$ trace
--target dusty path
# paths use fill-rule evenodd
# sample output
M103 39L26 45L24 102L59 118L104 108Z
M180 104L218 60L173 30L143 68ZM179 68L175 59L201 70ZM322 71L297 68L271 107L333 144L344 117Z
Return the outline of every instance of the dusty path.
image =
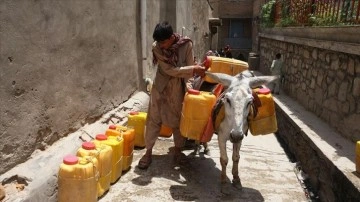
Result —
M155 145L152 165L146 170L140 170L136 166L140 158L145 150L135 150L132 166L111 188L99 201L103 202L122 201L209 201L289 201L308 201L294 172L294 164L289 161L283 149L273 134L263 136L248 136L244 138L241 150L241 156L239 169L243 187L244 188L240 191L231 186L227 187L230 194L226 195L220 192L220 173L219 152L215 135L209 144L210 150L210 155L204 155L201 151L200 155L195 156L191 154L191 150L183 151L189 157L189 163L184 166L177 167L172 161L173 147L172 139L159 139ZM227 168L228 177L232 180L231 169L232 166L231 157L232 146L229 142L227 146L230 161Z

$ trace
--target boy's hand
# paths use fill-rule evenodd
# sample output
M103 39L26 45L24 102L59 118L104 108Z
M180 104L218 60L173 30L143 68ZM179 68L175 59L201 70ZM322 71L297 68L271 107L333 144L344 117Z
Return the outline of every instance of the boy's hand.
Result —
M203 77L205 76L205 71L206 71L204 67L200 66L196 66L198 65L194 66L193 70L193 74L196 75Z

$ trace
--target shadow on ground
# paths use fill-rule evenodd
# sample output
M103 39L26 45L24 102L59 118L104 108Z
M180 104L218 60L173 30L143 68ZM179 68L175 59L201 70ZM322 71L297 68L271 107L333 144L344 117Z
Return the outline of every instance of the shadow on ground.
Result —
M197 156L192 153L187 155L188 164L178 165L173 162L173 158L174 148L172 147L168 149L168 154L162 155L153 155L152 165L146 170L142 170L137 167L134 168L134 172L139 175L136 178L132 179L132 183L138 186L142 186L147 187L152 186L152 180L155 178L164 178L173 181L173 183L169 183L169 191L173 200L178 201L250 201L264 201L263 197L259 191L252 188L243 187L243 190L238 190L230 184L230 179L228 179L228 185L227 189L230 193L226 194L221 193L220 188L220 171L219 167L213 159L201 152ZM167 190L163 187L162 188L165 192Z

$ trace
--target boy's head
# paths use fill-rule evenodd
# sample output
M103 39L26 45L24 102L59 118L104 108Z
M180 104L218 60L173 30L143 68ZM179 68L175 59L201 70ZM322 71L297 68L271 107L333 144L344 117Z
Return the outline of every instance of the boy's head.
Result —
M160 42L170 38L173 34L173 30L171 25L166 21L159 23L155 26L155 28L153 34L153 39L158 42Z
M281 54L279 53L276 54L276 59L280 59L281 58Z

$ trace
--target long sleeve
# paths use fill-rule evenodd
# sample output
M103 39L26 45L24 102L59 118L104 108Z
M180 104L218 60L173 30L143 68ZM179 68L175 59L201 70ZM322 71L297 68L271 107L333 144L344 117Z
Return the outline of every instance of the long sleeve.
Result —
M194 65L192 49L192 43L188 42L185 46L184 44L185 52L185 61L179 61L178 62L179 66L174 66L165 62L165 57L164 57L160 48L156 46L154 46L153 51L155 56L158 60L158 68L161 68L161 71L170 76L177 77L185 78L189 78L193 76L193 69L192 65ZM179 58L179 60L183 59Z
M171 78L173 77L180 78L184 78L185 81L193 76L193 70L194 60L193 53L192 44L193 43L189 42L180 47L178 51L178 60L176 66L166 63L166 59L161 50L154 41L153 48L153 53L157 60L158 64L157 72L155 78L154 85L159 92L162 92ZM187 83L187 87L191 87Z

